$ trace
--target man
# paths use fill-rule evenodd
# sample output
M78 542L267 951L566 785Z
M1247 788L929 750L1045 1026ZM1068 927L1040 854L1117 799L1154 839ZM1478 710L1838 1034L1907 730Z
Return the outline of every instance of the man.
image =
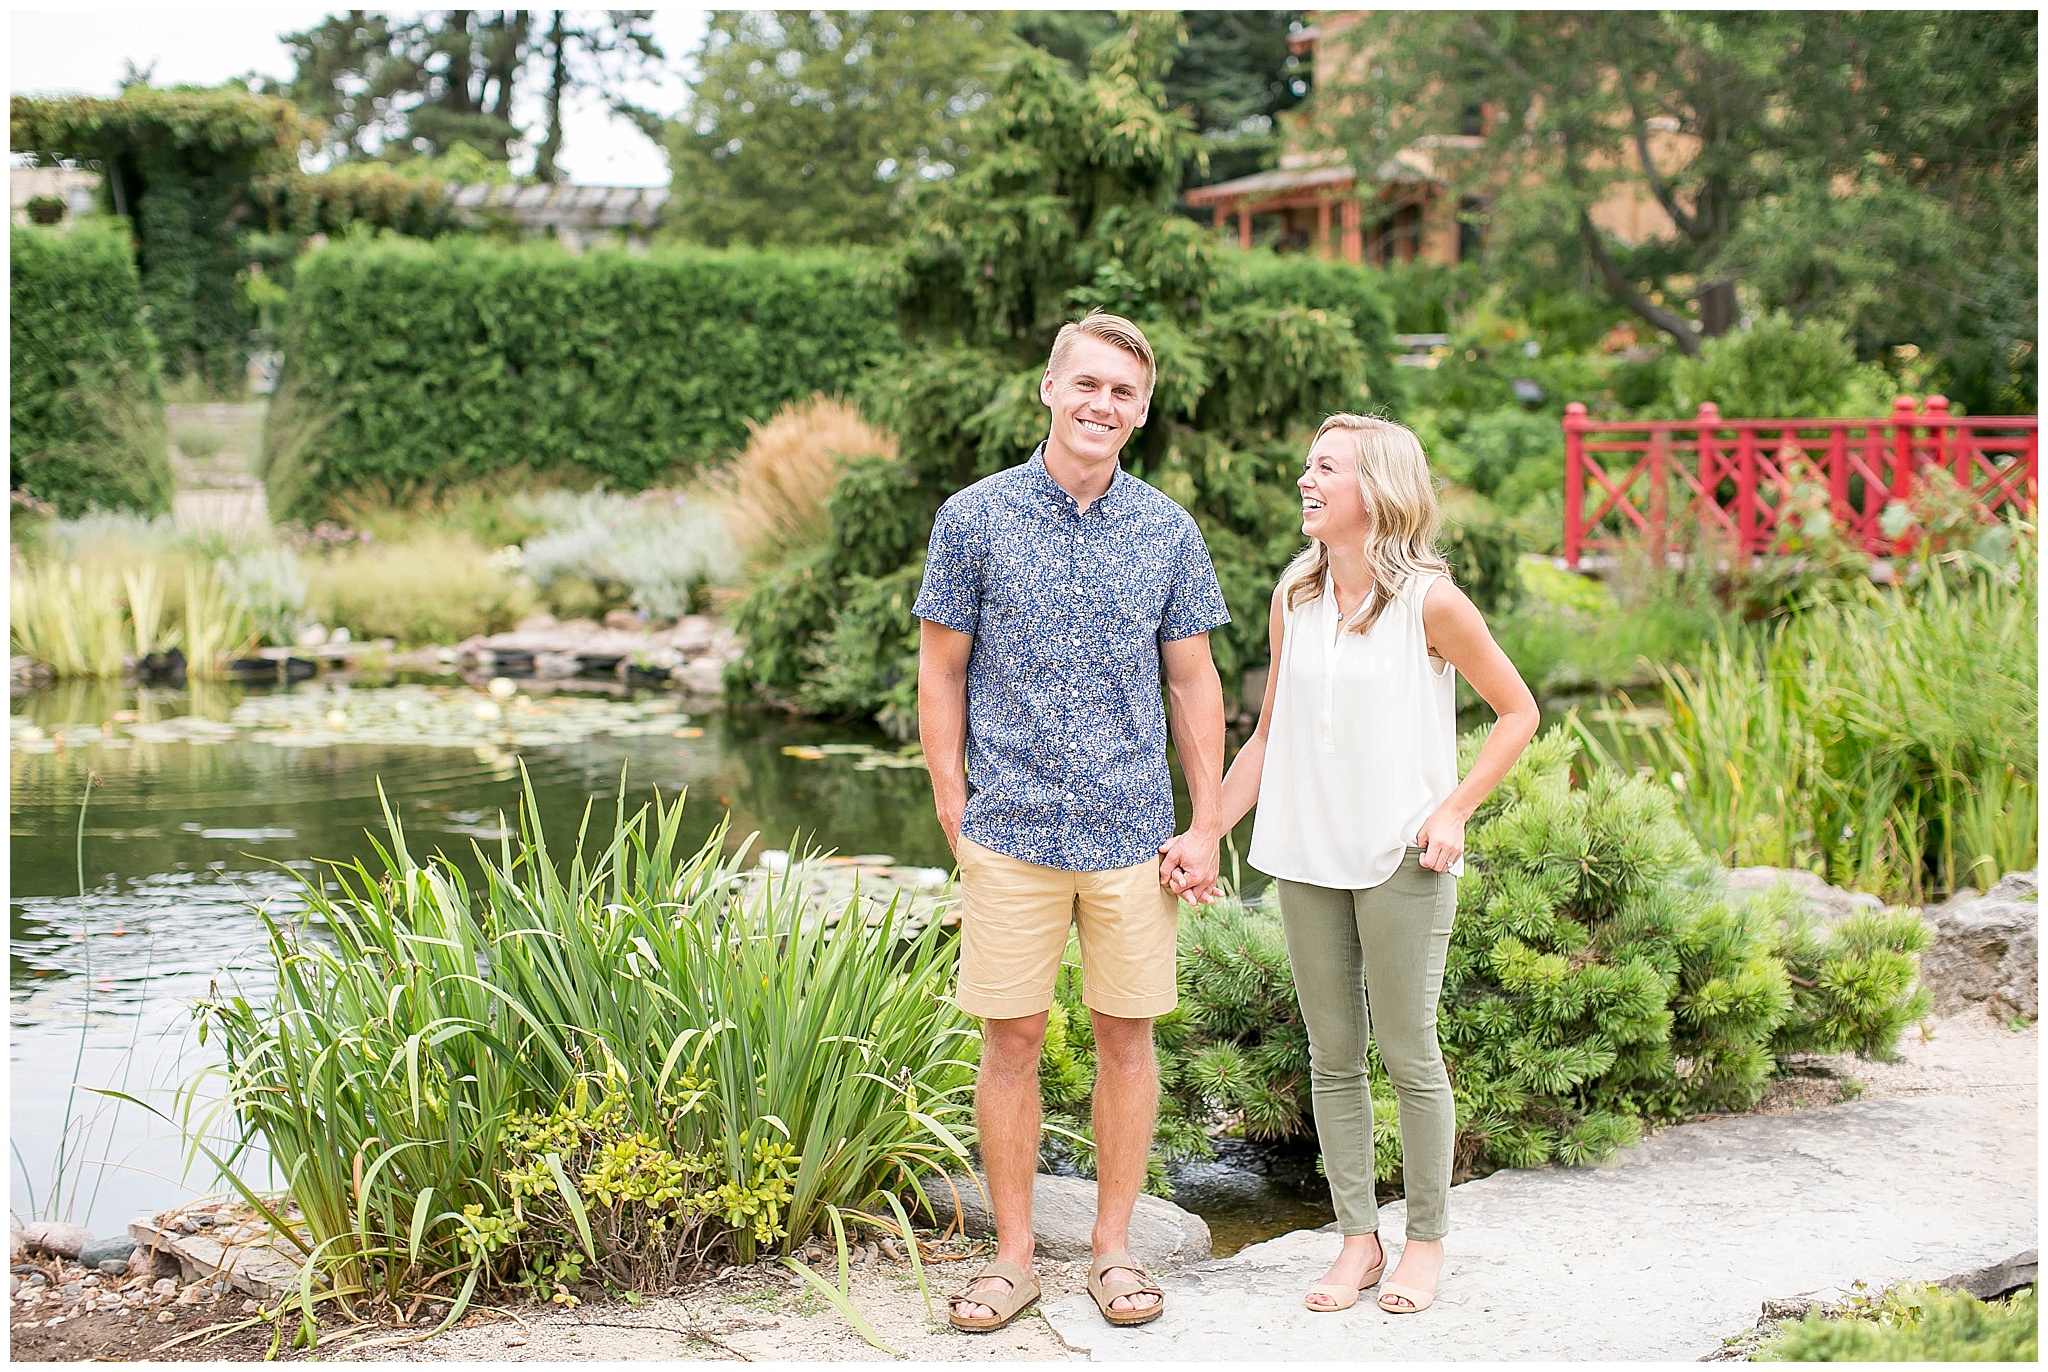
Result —
M1206 893L1217 875L1217 830L1224 715L1207 633L1229 619L1201 533L1184 509L1119 467L1121 449L1146 421L1156 370L1151 347L1134 323L1098 311L1060 330L1039 389L1051 416L1049 435L1029 459L953 495L937 514L916 613L921 619L919 719L939 817L960 869L963 893L959 1006L985 1020L976 1102L980 1149L997 1223L997 1257L951 1299L951 1323L976 1332L1000 1328L1036 1298L1031 1210L1041 1131L1037 1065L1068 930L1078 923L1085 1002L1091 1013L1099 1062L1093 1113L1099 1182L1089 1291L1112 1324L1144 1324L1164 1311L1164 1294L1123 1250L1151 1145L1159 1089L1151 1020L1174 1007L1177 895ZM1176 841L1161 674L1194 810L1191 832Z

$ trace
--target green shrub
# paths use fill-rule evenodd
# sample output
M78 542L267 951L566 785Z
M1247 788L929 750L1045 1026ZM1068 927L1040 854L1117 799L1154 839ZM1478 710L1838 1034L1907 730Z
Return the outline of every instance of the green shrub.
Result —
M1735 904L1716 896L1666 787L1599 769L1581 786L1570 779L1578 741L1561 729L1540 736L1473 820L1438 1020L1457 1108L1459 1171L1597 1161L1638 1140L1645 1124L1755 1103L1782 1053L1852 1049L1884 1056L1927 1005L1910 987L1926 931L1910 913L1866 917L1822 932L1783 892ZM1231 1122L1249 1137L1287 1140L1313 1136L1307 1036L1295 998L1274 892L1253 907L1231 901L1183 913L1179 954L1180 1006L1157 1024L1165 1098L1157 1144L1160 1160L1207 1153L1202 1127ZM1064 1040L1047 1048L1040 1075L1047 1116L1077 1134L1088 1066L1077 1040L1078 1000L1064 1003ZM1380 1177L1399 1174L1398 1104L1374 1050L1368 1053ZM1484 735L1471 734L1460 749L1468 767ZM1086 1148L1055 1142L1085 1163Z
M217 88L152 88L145 79L128 86L112 99L83 96L14 97L11 102L11 149L47 164L66 159L119 170L102 187L102 206L128 218L139 249L143 298L149 307L149 325L169 372L215 393L239 396L257 314L243 290L242 275L251 258L242 238L255 226L255 181L295 169L300 146L318 133L314 123L286 98L256 94L233 80Z
M734 669L734 683L749 694L763 691L805 710L828 714L873 714L891 732L902 738L915 731L919 623L911 611L921 582L932 508L914 487L912 474L900 460L865 456L848 462L828 501L829 530L823 547L797 548L757 580L735 615L735 627L750 649Z
M1403 372L1392 360L1398 350L1393 340L1395 304L1388 286L1394 274L1306 254L1275 255L1257 251L1225 255L1210 300L1211 307L1256 304L1277 308L1300 306L1340 314L1350 323L1351 333L1363 350L1367 385L1376 404L1398 410L1405 390Z
M1983 1302L1965 1292L1930 1287L1895 1288L1874 1304L1833 1317L1818 1311L1785 1329L1753 1354L1752 1361L1985 1362L2033 1363L2038 1360L2038 1288L2029 1287L2000 1302Z
M564 608L552 591L558 584L572 580L592 587L600 601L618 600L658 623L672 622L689 612L704 586L729 575L738 558L716 512L679 492L649 491L630 497L597 491L574 494L564 491L514 498L514 510L531 513L544 527L521 547L521 568L560 613Z
M694 855L677 847L682 805L627 809L570 854L550 851L527 788L519 840L479 856L480 889L440 860L416 860L392 811L375 867L337 864L307 882L307 927L266 918L269 985L256 1001L224 988L203 1004L203 1023L224 1045L226 1101L239 1147L266 1148L300 1213L289 1224L326 1282L396 1296L434 1286L465 1303L476 1289L525 1284L546 1291L595 1277L616 1288L649 1289L719 1253L741 1262L799 1244L841 1208L891 1213L888 1198L921 1196L921 1178L963 1166L971 1026L945 995L952 958L936 921L907 942L892 923L828 925L800 883L774 883L745 894L721 824Z
M90 218L69 231L16 228L10 239L10 363L11 485L73 517L94 507L162 512L170 507L171 478L152 343L143 322L140 280L124 223Z
M1779 418L1878 416L1887 413L1897 388L1880 366L1860 364L1840 322L1818 319L1800 323L1779 312L1757 321L1753 326L1704 341L1697 357L1679 359L1671 365L1671 408L1678 417L1691 418L1701 402L1714 402L1728 418Z
M508 629L539 607L533 589L506 560L462 534L422 533L405 543L356 545L336 549L304 564L308 584L305 613L324 625L346 627L359 639L389 637L404 645L443 644Z
M889 306L850 256L821 253L797 256L668 248L647 255L600 249L579 257L548 244L508 245L459 237L425 242L388 238L339 241L305 255L296 265L286 325L286 377L299 407L325 420L301 445L294 468L266 474L282 507L313 515L342 493L440 491L516 469L566 484L605 483L624 490L671 483L745 443L747 420L764 421L784 402L849 390L868 367L897 349Z

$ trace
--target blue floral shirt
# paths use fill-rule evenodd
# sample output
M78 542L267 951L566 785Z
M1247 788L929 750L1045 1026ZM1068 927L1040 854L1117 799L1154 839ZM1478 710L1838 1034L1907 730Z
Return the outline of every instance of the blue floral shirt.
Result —
M1105 494L1083 511L1045 470L1042 443L1027 462L987 478L951 496L936 516L916 616L974 636L968 667L966 760L968 793L961 832L989 849L1037 865L1076 871L1105 871L1150 859L1175 829L1159 646L1230 622L1205 543L1192 517L1168 497L1120 469Z

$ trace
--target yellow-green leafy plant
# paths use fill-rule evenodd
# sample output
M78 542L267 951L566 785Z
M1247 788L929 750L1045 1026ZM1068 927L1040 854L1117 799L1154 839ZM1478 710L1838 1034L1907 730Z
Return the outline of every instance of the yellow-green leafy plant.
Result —
M10 588L10 635L16 650L45 664L59 677L117 677L122 673L128 637L118 576L104 567L69 564L41 557L13 561Z
M893 919L830 922L799 882L746 885L720 825L692 855L679 848L681 803L618 808L607 838L580 830L571 853L550 850L528 785L518 837L476 854L481 887L441 860L416 860L388 804L390 846L377 845L377 865L335 864L306 884L306 924L266 917L269 985L253 996L227 986L202 1006L202 1023L223 1044L230 1145L213 1151L224 1166L258 1146L273 1160L297 1217L264 1200L281 1232L307 1254L306 1270L346 1302L436 1288L457 1295L457 1312L480 1289L525 1283L572 1299L577 1281L656 1290L715 1251L744 1262L803 1241L823 1225L919 1206L925 1178L965 1166L972 1028L949 998L951 959L937 923L908 938Z

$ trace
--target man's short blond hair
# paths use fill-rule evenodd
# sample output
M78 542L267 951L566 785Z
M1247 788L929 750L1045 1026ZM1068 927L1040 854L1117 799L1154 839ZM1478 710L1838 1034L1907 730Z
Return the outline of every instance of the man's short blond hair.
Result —
M1129 320L1097 309L1078 321L1068 323L1061 328L1052 347L1046 370L1049 376L1057 373L1078 338L1085 335L1106 341L1133 355L1143 363L1146 376L1146 394L1148 399L1156 382L1156 360L1151 346L1140 328Z

